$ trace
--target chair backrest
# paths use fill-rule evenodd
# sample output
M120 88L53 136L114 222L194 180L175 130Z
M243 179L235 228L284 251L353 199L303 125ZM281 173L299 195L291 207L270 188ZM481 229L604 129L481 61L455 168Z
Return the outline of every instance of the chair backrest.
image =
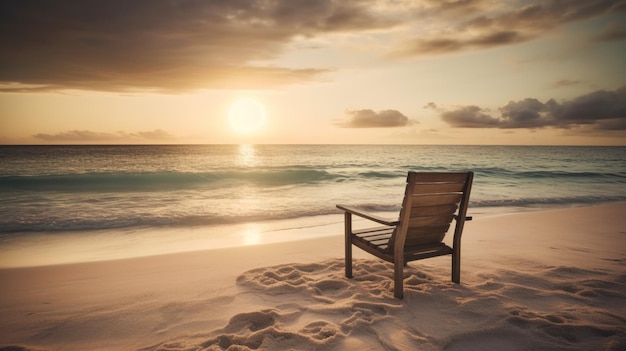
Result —
M444 238L454 218L458 218L455 229L455 236L462 232L467 210L469 196L473 179L473 172L453 173L429 172L425 173L409 172L407 178L407 184L404 198L399 218L399 223L388 247L392 250L400 245L405 249L415 246L440 243Z

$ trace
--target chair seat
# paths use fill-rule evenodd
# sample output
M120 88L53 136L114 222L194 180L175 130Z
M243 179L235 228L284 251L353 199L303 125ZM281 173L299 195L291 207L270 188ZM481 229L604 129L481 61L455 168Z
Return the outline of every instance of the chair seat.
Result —
M452 248L440 242L440 243L427 244L409 247L405 247L405 261L412 261L426 258L435 257L439 256L452 254L453 251Z
M382 226L380 227L370 228L357 230L353 231L353 240L360 242L374 249L387 253L387 252L391 253L390 250L389 243L395 227Z
M380 227L368 228L353 231L352 235L353 241L356 245L362 248L362 244L367 247L366 251L375 250L385 255L393 255L392 248L388 245L396 227L382 226ZM451 254L453 249L441 242L434 243L410 246L406 246L404 250L405 256L405 261L410 261Z

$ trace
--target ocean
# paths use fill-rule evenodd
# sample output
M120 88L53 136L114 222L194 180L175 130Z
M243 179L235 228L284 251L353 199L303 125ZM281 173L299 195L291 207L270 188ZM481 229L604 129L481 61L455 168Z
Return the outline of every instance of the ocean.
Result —
M192 227L302 218L338 214L335 203L349 203L374 212L397 212L402 199L407 171L454 171L473 170L475 174L469 212L473 214L561 206L589 205L626 200L626 147L494 146L319 145L159 145L117 146L0 146L0 238L30 232L50 233L140 227Z

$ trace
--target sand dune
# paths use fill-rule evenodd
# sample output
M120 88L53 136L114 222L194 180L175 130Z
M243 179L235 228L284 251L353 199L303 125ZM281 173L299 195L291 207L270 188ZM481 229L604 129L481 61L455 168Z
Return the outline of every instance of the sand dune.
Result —
M341 236L252 247L179 254L129 260L45 267L0 270L3 292L0 301L0 351L49 350L227 350L231 351L254 350L626 350L626 223L622 218L626 203L605 206L522 213L474 220L466 229L461 286L450 282L450 261L447 257L411 262L405 272L405 297L401 301L392 297L392 266L355 250L354 279L344 278Z

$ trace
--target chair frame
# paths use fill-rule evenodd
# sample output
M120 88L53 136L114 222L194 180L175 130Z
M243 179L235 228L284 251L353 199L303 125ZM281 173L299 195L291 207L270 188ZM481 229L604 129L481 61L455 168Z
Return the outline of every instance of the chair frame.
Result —
M345 276L352 279L352 244L383 260L394 264L394 296L401 299L403 295L403 269L407 262L417 260L445 255L452 255L452 269L451 276L454 283L460 284L461 238L465 222L473 218L467 216L467 211L474 173L470 172L408 172L404 199L398 220L389 220L360 210L351 206L335 205L344 212L345 256ZM416 227L411 225L417 223L428 229L428 224L423 219L432 217L412 217L413 213L423 210L425 214L441 206L437 203L441 200L446 203L443 207L459 206L452 211L450 220L443 232L447 232L452 220L456 221L454 228L453 244L451 248L443 242L443 236L438 240L433 240L428 242L410 246L406 245L407 233L409 229ZM352 225L352 215L361 217L383 225L382 227L353 230ZM430 206L418 207L414 208L414 203L420 197L429 197ZM460 200L456 205L450 205L450 196L454 196ZM428 193L429 189L435 189L434 192Z

